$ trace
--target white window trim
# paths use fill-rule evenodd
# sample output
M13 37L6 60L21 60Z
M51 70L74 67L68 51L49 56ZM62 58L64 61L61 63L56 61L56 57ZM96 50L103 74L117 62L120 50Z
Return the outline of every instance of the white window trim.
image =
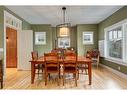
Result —
M125 29L125 25L127 25L127 19L123 20L117 23L105 28L104 31L104 36L105 34L104 38L105 44L104 43L105 48L104 52L104 56L106 60L113 62L118 64L127 66L127 58L126 60L127 56L127 50L126 51L127 43L125 47L125 43L127 40L127 31L122 33L124 34L122 35L126 35L124 36L123 37L123 50L122 55L123 53L122 57L123 55L122 59L115 58L111 57L108 56L109 52L108 47L107 49L108 44L107 46L108 41L108 37L107 34L108 36L108 31L109 31L120 26L122 26L122 31L126 30ZM126 54L124 53L125 51L126 53Z

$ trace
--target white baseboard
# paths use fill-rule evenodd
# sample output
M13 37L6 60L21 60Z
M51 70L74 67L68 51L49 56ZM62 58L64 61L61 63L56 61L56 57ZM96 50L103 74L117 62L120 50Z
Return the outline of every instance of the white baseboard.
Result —
M109 70L119 76L123 78L127 79L127 75L114 69L102 64L98 64L101 66Z

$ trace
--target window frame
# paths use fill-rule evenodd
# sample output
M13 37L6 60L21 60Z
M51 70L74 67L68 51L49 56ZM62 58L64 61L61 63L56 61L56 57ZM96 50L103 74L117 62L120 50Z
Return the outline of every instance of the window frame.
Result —
M108 27L104 28L104 36L105 34L104 38L105 44L104 43L105 48L104 52L104 56L106 60L111 61L115 63L116 63L127 66L127 42L126 44L127 38L127 19L124 20L119 22ZM109 54L108 42L109 38L107 37L109 37L109 33L108 32L119 27L121 26L122 34L123 35L122 40L123 40L122 47L122 59L118 58L110 57Z

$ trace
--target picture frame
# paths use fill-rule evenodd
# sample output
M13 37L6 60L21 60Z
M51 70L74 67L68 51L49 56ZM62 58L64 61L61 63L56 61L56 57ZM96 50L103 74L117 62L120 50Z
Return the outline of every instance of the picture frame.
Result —
M65 48L70 47L70 38L58 38L58 47L61 48Z
M83 32L83 44L93 44L93 32L91 31L89 32Z
M35 45L42 45L46 44L46 32L35 32Z

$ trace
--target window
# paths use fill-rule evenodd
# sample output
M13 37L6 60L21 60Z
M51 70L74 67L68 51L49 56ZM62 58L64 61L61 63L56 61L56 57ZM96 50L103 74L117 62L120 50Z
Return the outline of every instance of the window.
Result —
M109 52L109 56L112 57L122 59L122 50L123 52L122 46L123 40L121 27L117 27L119 28L116 28L112 30L108 31L109 36L108 40L109 48L108 46Z
M125 21L122 21L118 23L108 27L104 29L105 33L105 57L111 61L112 59L112 61L120 64L123 63L127 63L127 20L123 20Z

